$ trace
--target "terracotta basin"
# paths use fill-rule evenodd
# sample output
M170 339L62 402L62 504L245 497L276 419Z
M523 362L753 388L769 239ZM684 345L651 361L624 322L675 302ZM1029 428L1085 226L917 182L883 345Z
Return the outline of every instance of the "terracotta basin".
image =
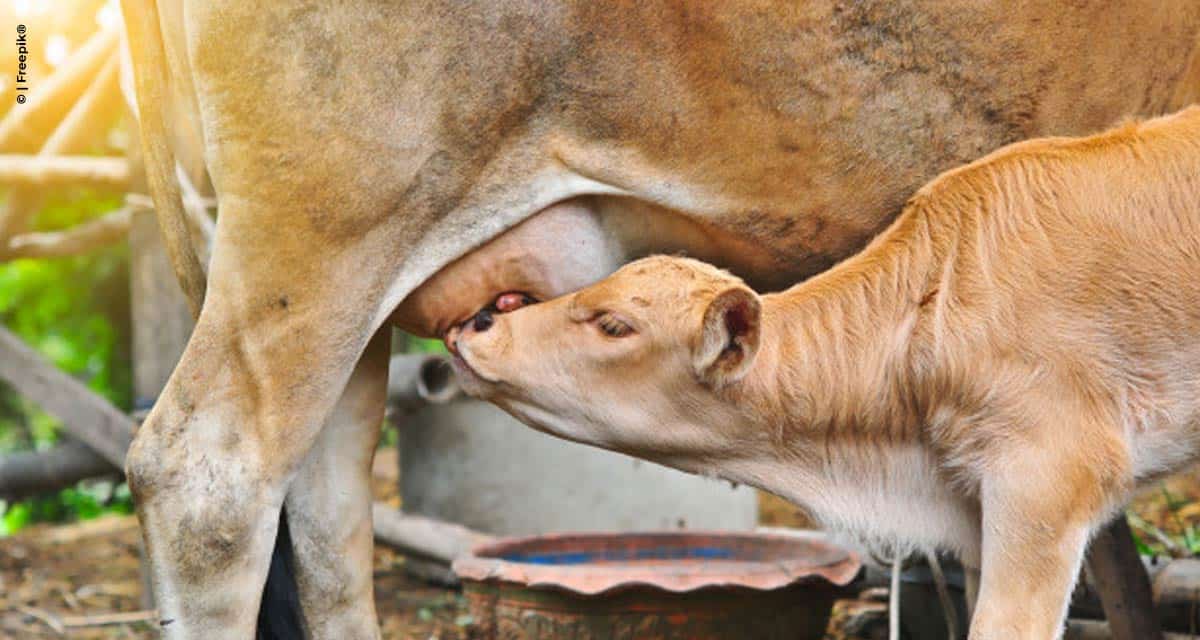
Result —
M689 640L818 639L823 637L833 600L858 573L861 565L854 553L823 541L776 535L723 532L664 532L624 534L563 534L503 540L480 547L454 563L454 570L461 577L475 626L472 638L518 640L685 639Z

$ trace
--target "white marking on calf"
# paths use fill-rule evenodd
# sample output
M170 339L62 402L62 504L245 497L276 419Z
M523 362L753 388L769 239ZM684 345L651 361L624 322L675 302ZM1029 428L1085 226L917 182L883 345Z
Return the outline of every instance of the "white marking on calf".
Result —
M933 457L918 445L871 447L834 447L829 459L810 457L787 464L772 460L741 460L723 463L735 471L721 474L729 479L758 486L770 486L783 497L805 507L811 515L828 528L848 534L873 550L904 554L917 550L943 550L959 554L967 564L977 565L981 532L974 501L951 490L951 483L939 473Z

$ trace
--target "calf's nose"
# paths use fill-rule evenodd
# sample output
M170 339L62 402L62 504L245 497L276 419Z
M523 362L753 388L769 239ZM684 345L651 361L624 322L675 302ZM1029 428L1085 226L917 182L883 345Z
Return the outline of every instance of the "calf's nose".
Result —
M453 355L458 355L457 341L462 330L457 325L449 329L443 337L443 341L448 351Z
M484 332L491 328L494 323L493 313L487 309L483 309L476 314L473 319L473 327L476 332Z

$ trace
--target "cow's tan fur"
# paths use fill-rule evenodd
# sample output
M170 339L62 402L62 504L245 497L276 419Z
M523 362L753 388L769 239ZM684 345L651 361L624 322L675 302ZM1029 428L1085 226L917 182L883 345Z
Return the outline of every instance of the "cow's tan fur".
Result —
M1200 6L1194 0L988 3L973 0L759 1L508 0L504 1L121 0L132 22L157 5L163 43L133 53L169 86L142 88L141 101L162 98L175 126L175 153L190 171L201 165L186 145L199 142L221 207L203 309L182 360L134 442L126 465L149 550L157 604L171 639L250 636L281 503L287 501L303 604L313 638L373 638L365 456L376 435L386 338L390 319L432 336L513 288L551 298L593 281L634 256L681 249L735 270L757 286L777 288L832 265L889 223L913 189L939 172L1009 142L1035 135L1088 133L1129 114L1156 115L1192 101L1200 90ZM158 198L177 256L187 245L179 209ZM164 188L173 172L162 148L154 148L151 183ZM196 262L183 269L193 295L200 289ZM148 145L162 145L162 122L150 122Z
M535 426L565 437L764 487L809 507L822 519L892 544L952 549L982 571L982 586L972 639L1056 638L1088 535L1125 501L1136 484L1181 467L1200 452L1200 107L1083 139L1051 138L1016 144L939 177L917 192L895 223L859 254L831 270L782 293L759 296L726 272L685 257L648 257L573 295L497 317L493 328L452 332L470 388ZM628 337L609 337L597 328L614 317L635 329Z

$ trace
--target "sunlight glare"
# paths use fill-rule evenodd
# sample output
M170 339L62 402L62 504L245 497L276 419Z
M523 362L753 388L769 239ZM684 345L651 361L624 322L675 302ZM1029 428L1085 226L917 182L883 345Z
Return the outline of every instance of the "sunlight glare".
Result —
M47 0L11 0L11 6L16 17L21 18L41 15L47 13L51 8L52 3Z
M100 27L105 29L113 27L117 24L120 19L119 11L115 0L110 0L97 12L96 21Z
M66 37L56 34L48 37L45 50L45 57L48 64L53 67L56 67L66 60L70 51L70 44Z

